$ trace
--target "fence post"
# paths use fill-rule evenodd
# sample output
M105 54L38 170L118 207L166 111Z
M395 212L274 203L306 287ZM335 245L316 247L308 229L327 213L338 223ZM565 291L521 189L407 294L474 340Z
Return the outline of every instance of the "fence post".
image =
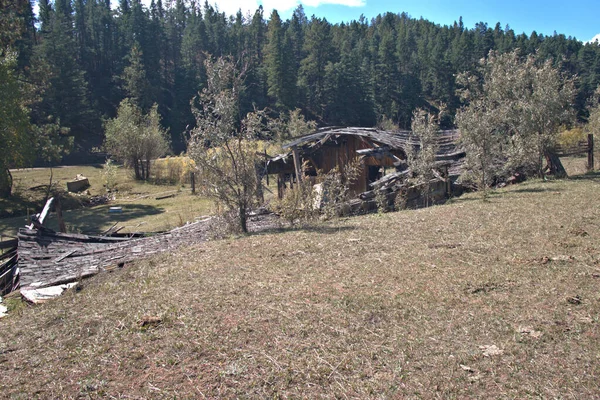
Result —
M593 134L588 134L588 165L587 167L588 171L594 171L594 138Z
M191 190L193 195L194 194L196 193L195 182L195 174L194 172L190 172Z
M444 170L445 186L446 198L449 199L452 197L452 182L450 178L448 165L444 165Z
M66 226L63 217L62 211L61 196L57 194L55 202L55 210L57 218L59 225L59 231L62 233L66 233Z

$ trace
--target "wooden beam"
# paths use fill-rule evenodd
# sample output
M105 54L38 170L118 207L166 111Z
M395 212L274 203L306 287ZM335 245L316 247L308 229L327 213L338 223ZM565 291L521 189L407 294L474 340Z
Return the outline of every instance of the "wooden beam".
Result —
M55 206L55 210L59 225L59 231L63 233L66 233L66 226L63 218L61 200L60 196L57 196L56 199Z
M301 169L300 156L297 148L293 146L292 150L294 163L294 167L296 176L297 183L302 181L302 173Z
M42 211L42 213L36 216L36 220L31 222L33 223L25 227L31 229L38 226L35 225L37 225L42 226L46 217L49 212L51 205L54 200L53 196L47 200L47 201Z
M593 134L588 134L588 165L587 167L588 171L594 171L594 138Z
M196 193L195 176L195 172L190 172L190 176L191 190L192 194L194 194Z

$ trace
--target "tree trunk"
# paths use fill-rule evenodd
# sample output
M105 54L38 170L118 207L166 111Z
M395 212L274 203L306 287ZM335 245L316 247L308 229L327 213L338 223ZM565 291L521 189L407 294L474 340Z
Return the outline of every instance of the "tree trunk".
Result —
M8 168L0 169L0 198L10 198L12 191L12 176Z
M140 178L141 180L145 180L145 175L146 177L145 170L145 166L143 160L139 160L140 170Z
M548 170L548 174L556 177L557 178L563 178L567 177L566 171L559 157L553 151L547 150L544 155L546 159L547 164L546 169Z
M240 225L243 233L247 233L248 232L247 225L246 206L241 204L240 203L239 210Z
M137 159L135 160L133 160L133 164L135 176L136 180L140 180L141 179L140 172L139 164Z
M262 181L263 175L262 171L263 171L262 167L259 162L255 166L255 170L257 183L256 192L256 198L260 205L264 203L264 195Z

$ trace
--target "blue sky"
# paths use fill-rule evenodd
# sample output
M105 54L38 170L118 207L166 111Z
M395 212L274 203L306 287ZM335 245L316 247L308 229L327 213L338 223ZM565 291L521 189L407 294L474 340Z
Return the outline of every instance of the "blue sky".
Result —
M442 25L451 24L461 16L466 27L471 28L478 22L483 21L493 27L499 21L504 28L507 24L518 34L524 32L529 35L533 31L551 36L555 31L585 41L590 40L600 33L600 0L548 0L544 1L534 0L456 0L452 1L436 0L406 0L402 1L382 0L301 0L308 16L314 15L327 18L330 22L340 22L359 18L362 13L369 18L388 11L396 13L406 12L411 16L417 18L421 17ZM214 1L223 12L232 13L241 8L243 12L256 9L258 4L263 4L266 19L274 7L279 13L284 19L289 17L299 0L224 0Z
M538 0L403 0L396 1L389 0L208 0L229 15L233 15L240 9L246 14L253 13L261 3L265 10L265 18L268 18L273 8L277 9L282 19L287 19L299 3L303 4L307 16L325 17L328 21L335 23L357 19L362 15L369 19L381 13L390 12L396 13L407 12L411 17L418 18L422 17L440 25L450 25L462 16L466 28L472 28L478 22L485 22L492 27L499 21L504 29L507 24L518 34L525 32L528 36L534 31L550 36L555 32L574 37L584 42L596 39L600 42L600 0L548 0L544 1ZM117 0L112 0L113 5L116 9ZM148 6L151 0L142 0ZM37 0L33 11L37 12Z

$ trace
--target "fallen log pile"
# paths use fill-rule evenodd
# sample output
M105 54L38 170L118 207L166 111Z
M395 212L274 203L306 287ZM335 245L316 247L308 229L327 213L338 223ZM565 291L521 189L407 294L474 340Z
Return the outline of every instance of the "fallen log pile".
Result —
M16 278L16 273L18 261L17 248L18 241L16 238L0 242L0 296L4 295L11 292L16 289L18 282Z
M101 235L91 235L56 232L43 226L44 221L49 212L53 199L49 199L42 213L32 217L32 224L20 229L16 239L9 243L15 247L0 256L0 289L7 288L6 293L20 288L21 294L28 301L37 303L46 301L59 295L65 290L72 287L82 279L103 272L122 267L127 263L161 253L173 251L181 246L207 241L214 222L214 217L202 217L197 221L166 232L124 234L114 225ZM273 215L257 215L249 218L249 228L253 231L268 229L276 224Z
M152 235L145 237L117 237L62 233L55 232L45 229L35 229L21 228L18 233L18 246L20 285L21 289L39 288L58 285L76 281L125 264L134 260L175 249L183 244L187 245L207 240L210 218L205 219L165 233Z

